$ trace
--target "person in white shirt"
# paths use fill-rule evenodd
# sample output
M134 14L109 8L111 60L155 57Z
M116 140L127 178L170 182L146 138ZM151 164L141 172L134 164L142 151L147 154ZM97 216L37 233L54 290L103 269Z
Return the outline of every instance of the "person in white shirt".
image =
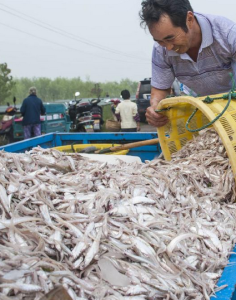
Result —
M127 90L122 90L121 95L124 100L124 101L119 104L116 109L115 113L117 117L117 119L121 121L121 131L124 132L133 132L140 131L140 120L137 108L137 104L130 101L130 92Z

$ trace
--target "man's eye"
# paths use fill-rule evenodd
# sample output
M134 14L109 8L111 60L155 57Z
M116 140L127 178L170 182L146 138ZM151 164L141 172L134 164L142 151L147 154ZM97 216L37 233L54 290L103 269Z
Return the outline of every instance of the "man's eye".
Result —
M172 41L176 38L174 37L170 38L168 38L167 41Z

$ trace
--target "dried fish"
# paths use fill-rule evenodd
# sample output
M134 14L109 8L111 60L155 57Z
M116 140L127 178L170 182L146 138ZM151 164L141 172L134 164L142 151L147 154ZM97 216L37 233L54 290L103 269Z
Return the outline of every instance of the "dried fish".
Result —
M39 300L56 287L63 286L73 300L108 300L133 299L161 300L208 299L217 289L216 283L227 263L228 259L236 240L236 194L234 177L224 148L217 133L212 129L201 133L178 152L173 154L170 162L158 159L141 164L127 164L121 161L114 165L89 160L77 154L67 154L51 149L36 148L22 155L0 151L0 241L0 298L4 300Z

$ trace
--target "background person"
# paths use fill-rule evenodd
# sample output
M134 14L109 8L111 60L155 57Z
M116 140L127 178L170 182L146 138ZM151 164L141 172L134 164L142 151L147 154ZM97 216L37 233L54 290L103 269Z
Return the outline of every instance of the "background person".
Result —
M109 102L112 102L111 107L111 111L113 116L113 120L116 121L118 121L117 117L115 113L117 107L119 103L120 103L122 102L118 99L113 99Z
M170 87L174 81L175 77L189 89L192 94L196 94L202 96L220 93L229 92L232 87L230 73L236 74L236 24L226 18L219 16L208 15L200 13L194 13L192 8L188 0L144 0L142 3L142 9L140 13L141 20L141 24L148 28L155 42L152 55L151 106L147 110L146 117L149 124L158 127L165 125L168 121L167 117L161 114L154 113L158 103L170 93Z
M32 86L29 90L29 97L25 98L20 109L20 111L23 117L23 121L22 121L24 132L24 139L27 139L32 137L32 131L34 135L35 136L40 136L41 134L41 126L40 115L44 115L46 111L41 99L37 97L36 92L36 88Z
M130 92L127 90L122 90L121 95L124 100L124 101L119 104L118 105L115 111L115 113L118 119L120 119L121 123L121 131L124 132L133 132L140 131L140 120L137 108L137 104L130 101Z

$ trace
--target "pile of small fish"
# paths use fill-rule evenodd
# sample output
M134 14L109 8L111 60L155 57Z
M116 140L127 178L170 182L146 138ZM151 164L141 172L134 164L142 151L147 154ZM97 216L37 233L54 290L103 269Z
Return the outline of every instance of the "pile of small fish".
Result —
M161 158L141 164L136 163L128 164L121 161L118 166L89 160L78 154L65 154L53 149L42 149L38 147L24 154L0 152L0 300L39 300L56 286L63 285L73 300L130 300L154 299L179 300L208 299L217 290L225 287L215 287L236 241L236 221L235 186L234 177L224 148L217 134L211 129L201 134L173 156L173 160L169 163Z

